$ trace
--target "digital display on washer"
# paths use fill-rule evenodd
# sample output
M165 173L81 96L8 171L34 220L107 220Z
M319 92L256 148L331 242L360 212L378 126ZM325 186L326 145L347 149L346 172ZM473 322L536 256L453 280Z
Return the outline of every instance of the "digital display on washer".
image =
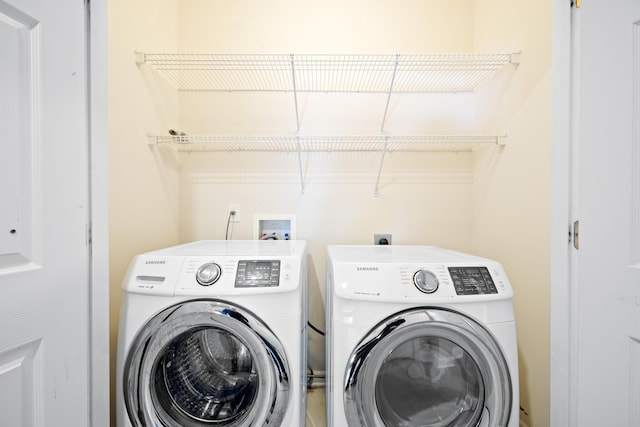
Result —
M235 288L256 287L275 287L279 286L280 270L280 260L239 260L235 283Z
M453 282L457 295L471 295L494 294L498 292L487 267L448 267L449 272Z

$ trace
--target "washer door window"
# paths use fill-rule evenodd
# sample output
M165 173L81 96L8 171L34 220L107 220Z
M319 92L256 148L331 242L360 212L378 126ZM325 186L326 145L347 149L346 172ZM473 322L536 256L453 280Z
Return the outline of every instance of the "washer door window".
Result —
M507 363L494 336L476 321L462 314L442 308L420 308L399 313L386 319L374 328L357 347L350 359L345 378L344 405L349 426L398 426L409 427L428 426L493 427L508 425L512 405L512 387Z
M289 369L283 348L271 331L251 313L239 307L215 300L195 300L169 307L156 315L146 324L135 339L127 358L124 373L124 398L129 418L134 426L215 426L236 427L262 425L279 425L285 413L289 395Z

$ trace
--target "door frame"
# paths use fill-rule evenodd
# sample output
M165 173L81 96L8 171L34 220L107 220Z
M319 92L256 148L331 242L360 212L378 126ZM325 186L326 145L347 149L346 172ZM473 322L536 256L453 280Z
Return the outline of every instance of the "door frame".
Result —
M96 1L85 0L87 55L87 63L89 79L87 100L89 109L88 122L89 157L88 161L90 185L90 227L88 239L90 247L90 266L88 311L90 320L89 377L90 384L89 409L92 427L106 427L110 426L109 335L109 304L108 217L108 149L107 90L108 72L107 61L108 57L107 42L107 0Z
M577 367L575 322L577 297L572 290L572 259L575 255L570 242L570 231L574 213L573 169L572 146L572 81L571 77L572 61L572 32L574 28L572 17L574 7L569 0L553 0L552 37L552 101L551 192L550 281L550 426L574 426L576 421L577 395L575 368Z
M571 220L571 135L570 128L571 10L568 0L553 0L552 49L552 152L551 180L550 297L550 426L570 426L570 413L575 410L575 388L571 384L571 367L575 365L575 353L572 354L571 336L572 302L570 291L570 274L571 254L568 242L568 231ZM108 192L107 83L107 2L95 0L87 4L88 39L90 51L88 68L90 73L89 115L91 215L91 287L89 307L91 320L90 355L91 401L90 408L93 427L109 427L110 408L109 375L109 310L108 305L109 293L108 246Z

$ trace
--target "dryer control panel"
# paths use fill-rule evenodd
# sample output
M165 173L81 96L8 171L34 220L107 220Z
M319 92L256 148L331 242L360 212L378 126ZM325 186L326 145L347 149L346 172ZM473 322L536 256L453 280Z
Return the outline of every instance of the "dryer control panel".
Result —
M475 295L494 294L498 293L496 286L487 267L476 266L472 267L460 266L462 267L447 267L452 280L456 294L459 295Z
M468 263L394 263L346 262L348 263L333 263L334 284L333 291L339 297L350 299L369 299L390 302L437 303L441 302L482 301L511 298L513 294L506 274L499 264L494 262L485 262L481 265Z
M275 287L279 286L280 272L280 260L239 260L235 282L235 288L258 287Z

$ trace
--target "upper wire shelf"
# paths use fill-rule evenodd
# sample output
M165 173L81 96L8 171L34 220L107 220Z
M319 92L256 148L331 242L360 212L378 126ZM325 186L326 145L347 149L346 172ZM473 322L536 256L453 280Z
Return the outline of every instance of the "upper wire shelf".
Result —
M136 52L136 63L146 64L161 75L179 90L188 91L220 91L307 92L374 93L466 92L475 90L507 65L519 63L519 53L499 54L362 54L358 55L322 54L165 54Z

